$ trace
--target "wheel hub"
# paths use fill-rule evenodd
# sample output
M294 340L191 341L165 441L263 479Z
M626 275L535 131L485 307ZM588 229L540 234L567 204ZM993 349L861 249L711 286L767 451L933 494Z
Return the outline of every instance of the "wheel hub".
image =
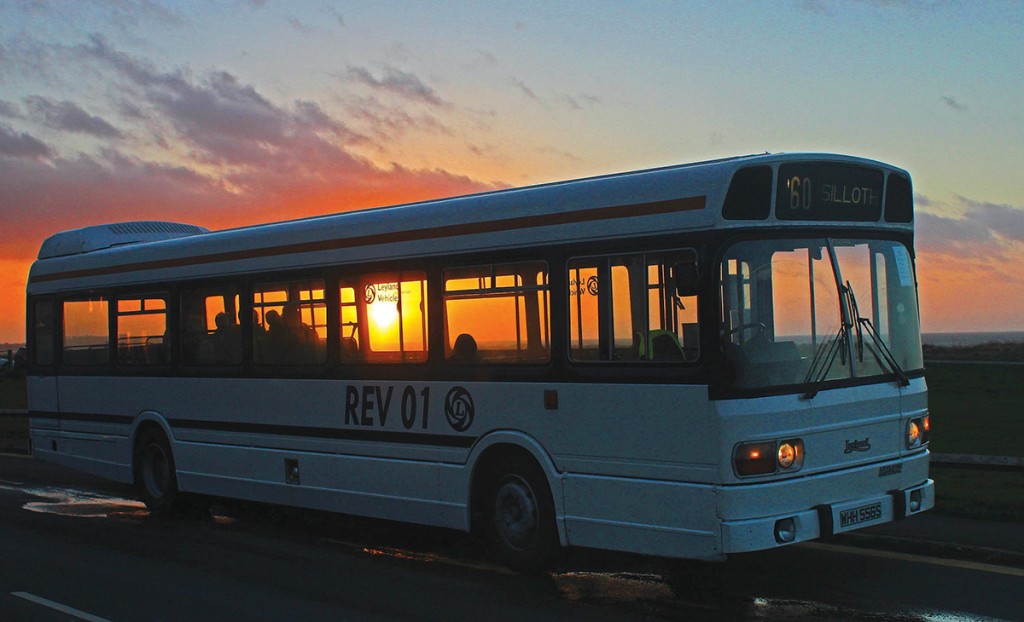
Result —
M498 534L507 545L518 550L525 550L534 539L539 523L539 510L533 490L526 481L519 477L515 476L507 479L500 485L495 496L495 524Z

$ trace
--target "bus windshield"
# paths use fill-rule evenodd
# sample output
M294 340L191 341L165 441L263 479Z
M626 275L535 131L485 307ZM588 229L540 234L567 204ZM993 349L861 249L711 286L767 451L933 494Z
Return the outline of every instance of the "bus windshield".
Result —
M722 311L721 336L733 389L760 389L792 386L796 390L807 390L806 397L814 397L820 385L833 381L893 376L905 383L905 371L923 368L916 289L910 253L902 243L886 240L818 238L798 239L748 240L734 244L726 251L720 267Z

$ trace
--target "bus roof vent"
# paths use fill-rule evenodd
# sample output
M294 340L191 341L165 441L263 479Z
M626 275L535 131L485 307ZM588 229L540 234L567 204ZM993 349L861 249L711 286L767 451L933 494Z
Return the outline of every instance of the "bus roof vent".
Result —
M52 236L43 242L38 257L44 259L81 254L121 245L164 240L208 233L208 229L193 225L156 221L139 221L91 226L79 229L61 232Z

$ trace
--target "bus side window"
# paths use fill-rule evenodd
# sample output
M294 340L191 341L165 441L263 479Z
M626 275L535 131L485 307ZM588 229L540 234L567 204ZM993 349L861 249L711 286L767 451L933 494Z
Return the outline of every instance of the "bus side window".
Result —
M34 363L39 366L44 367L52 366L54 362L54 328L53 303L49 300L40 300L35 302L33 319L34 325L34 343L30 346L33 350Z
M367 362L374 363L413 363L427 361L427 282L424 272L401 272L381 275L366 276L362 280L360 303L365 319L365 345L362 351Z
M360 348L359 321L358 306L355 293L357 289L353 286L341 285L340 290L340 330L341 358L342 362L358 362L363 358Z
M628 255L611 258L598 258L575 261L570 264L569 284L570 330L570 357L578 361L634 361L642 358L643 343L646 338L644 306L643 271L643 255Z
M326 362L327 316L327 306L325 300L325 286L323 280L311 280L257 285L254 289L253 311L254 357L256 364L271 366L302 366L319 365Z
M169 356L167 338L167 304L164 298L152 297L136 298L119 298L117 306L116 328L118 337L117 346L117 364L123 366L141 366L164 365L169 364Z
M584 260L570 264L568 281L569 285L570 339L570 357L578 361L591 361L600 360L600 342L598 288L598 266L596 262Z
M182 338L183 360L186 365L203 366L241 366L243 355L240 321L240 294L237 286L228 285L219 287L210 287L182 293L181 301L182 311Z
M550 356L549 331L549 298L547 265L541 261L450 269L445 271L445 301L446 359L456 364L470 364L478 362L521 364L546 362Z
M569 265L570 357L577 361L650 361L662 363L695 361L699 354L699 338L696 295L680 296L673 273L675 266L696 260L693 251L633 254L575 260Z
M648 276L647 280L648 296L648 316L647 355L651 360L666 361L678 360L695 361L699 354L699 336L697 308L697 295L680 296L676 285L674 271L680 263L677 256L669 255L661 256L648 256Z
M63 302L63 364L70 366L95 366L104 365L109 362L109 343L108 302L106 298L97 297L84 300L68 300Z

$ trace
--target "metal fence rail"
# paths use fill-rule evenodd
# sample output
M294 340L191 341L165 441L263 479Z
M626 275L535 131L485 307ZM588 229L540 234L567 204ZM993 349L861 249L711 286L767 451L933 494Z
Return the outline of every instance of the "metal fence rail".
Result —
M938 466L992 470L998 470L1024 472L1024 457L959 454L932 453L931 458L931 464Z

